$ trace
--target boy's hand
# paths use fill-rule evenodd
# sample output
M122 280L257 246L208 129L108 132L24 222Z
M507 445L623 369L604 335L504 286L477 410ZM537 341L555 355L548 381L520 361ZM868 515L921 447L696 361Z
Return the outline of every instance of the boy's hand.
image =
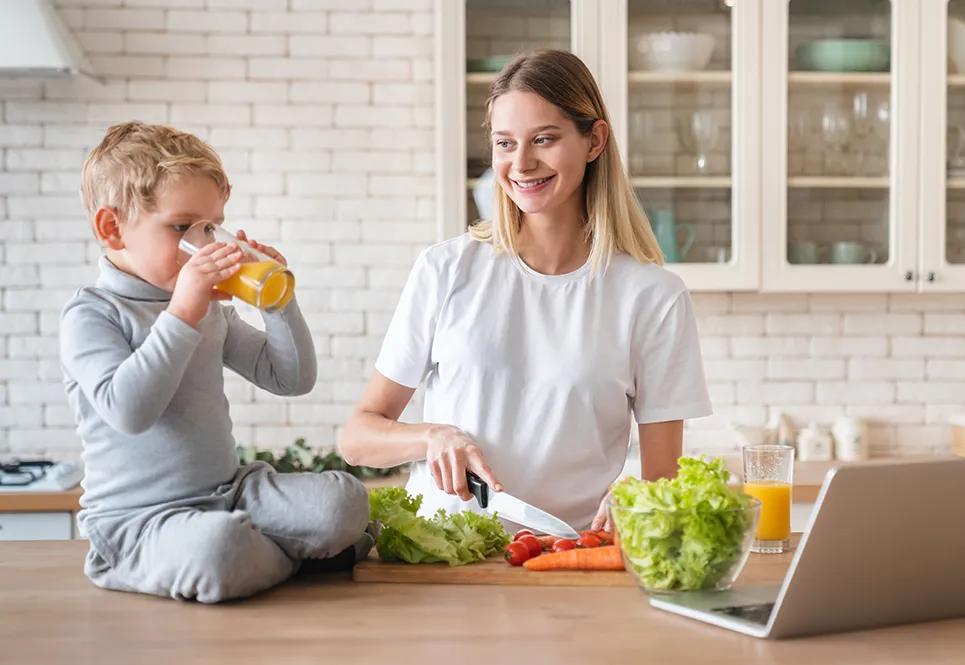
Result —
M229 294L214 289L215 285L234 275L239 269L243 254L239 246L222 243L212 243L205 246L188 260L179 273L168 311L193 327L197 327L198 323L206 314L212 299L225 300L232 299Z
M283 255L274 248L257 242L248 238L243 230L239 230L236 235L241 240L249 244L254 249L264 254L277 261L282 265L287 267L287 261Z

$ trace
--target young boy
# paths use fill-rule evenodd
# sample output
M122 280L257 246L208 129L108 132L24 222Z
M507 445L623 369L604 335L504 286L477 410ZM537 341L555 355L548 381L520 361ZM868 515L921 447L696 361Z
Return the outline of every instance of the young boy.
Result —
M282 311L264 315L264 333L244 323L233 309L217 302L231 297L212 288L237 270L241 255L236 245L210 244L185 262L179 258L178 241L189 226L201 219L221 223L231 186L215 152L197 137L163 126L131 122L111 128L83 165L81 197L99 243L106 249L95 286L81 288L63 309L60 336L66 391L83 442L86 471L79 526L91 543L84 573L98 586L210 603L252 595L288 579L308 559L323 559L314 567L350 567L371 548L367 494L361 483L347 473L278 474L263 462L239 467L224 388L223 366L277 395L304 395L313 388L316 378L315 352L309 330L294 298ZM274 249L251 243L283 264L286 260Z

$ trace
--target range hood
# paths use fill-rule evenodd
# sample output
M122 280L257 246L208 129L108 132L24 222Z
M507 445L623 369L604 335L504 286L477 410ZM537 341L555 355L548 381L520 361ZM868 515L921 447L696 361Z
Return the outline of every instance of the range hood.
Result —
M48 0L0 0L0 76L13 77L81 75L96 77L81 47Z

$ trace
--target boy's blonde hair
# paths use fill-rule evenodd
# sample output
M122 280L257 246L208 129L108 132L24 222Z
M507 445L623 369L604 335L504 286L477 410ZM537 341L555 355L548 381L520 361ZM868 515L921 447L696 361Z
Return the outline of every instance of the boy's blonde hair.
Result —
M230 195L231 187L218 155L210 146L197 137L169 126L132 121L110 127L99 145L92 150L82 167L80 195L88 218L92 221L97 210L103 206L115 210L121 222L135 219L140 213L155 210L158 195L171 182L184 175L205 175L213 180L227 200Z
M616 139L611 132L601 154L587 166L584 178L584 234L592 246L590 257L592 274L605 267L614 253L625 252L640 262L663 264L664 257L623 165ZM491 132L490 119L493 103L499 96L516 91L532 92L558 107L564 115L573 121L582 134L589 135L596 121L602 120L612 127L602 95L590 71L576 55L562 50L538 50L518 57L501 71L493 85L487 102L486 131ZM518 259L518 240L523 213L503 189L496 185L494 195L494 212L492 220L478 222L469 228L470 234L479 241L492 243L498 252L507 252Z

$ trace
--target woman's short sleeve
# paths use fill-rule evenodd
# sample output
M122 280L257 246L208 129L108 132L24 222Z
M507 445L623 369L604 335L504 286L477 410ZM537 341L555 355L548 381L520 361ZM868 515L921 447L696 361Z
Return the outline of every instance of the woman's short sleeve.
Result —
M640 320L636 332L632 408L637 423L642 424L696 418L711 415L713 411L706 383L694 310L689 292L684 288L656 320Z
M390 380L410 388L417 388L425 378L431 368L431 353L440 302L439 293L441 288L438 272L433 269L424 250L419 255L410 273L387 331L375 366L376 370Z

